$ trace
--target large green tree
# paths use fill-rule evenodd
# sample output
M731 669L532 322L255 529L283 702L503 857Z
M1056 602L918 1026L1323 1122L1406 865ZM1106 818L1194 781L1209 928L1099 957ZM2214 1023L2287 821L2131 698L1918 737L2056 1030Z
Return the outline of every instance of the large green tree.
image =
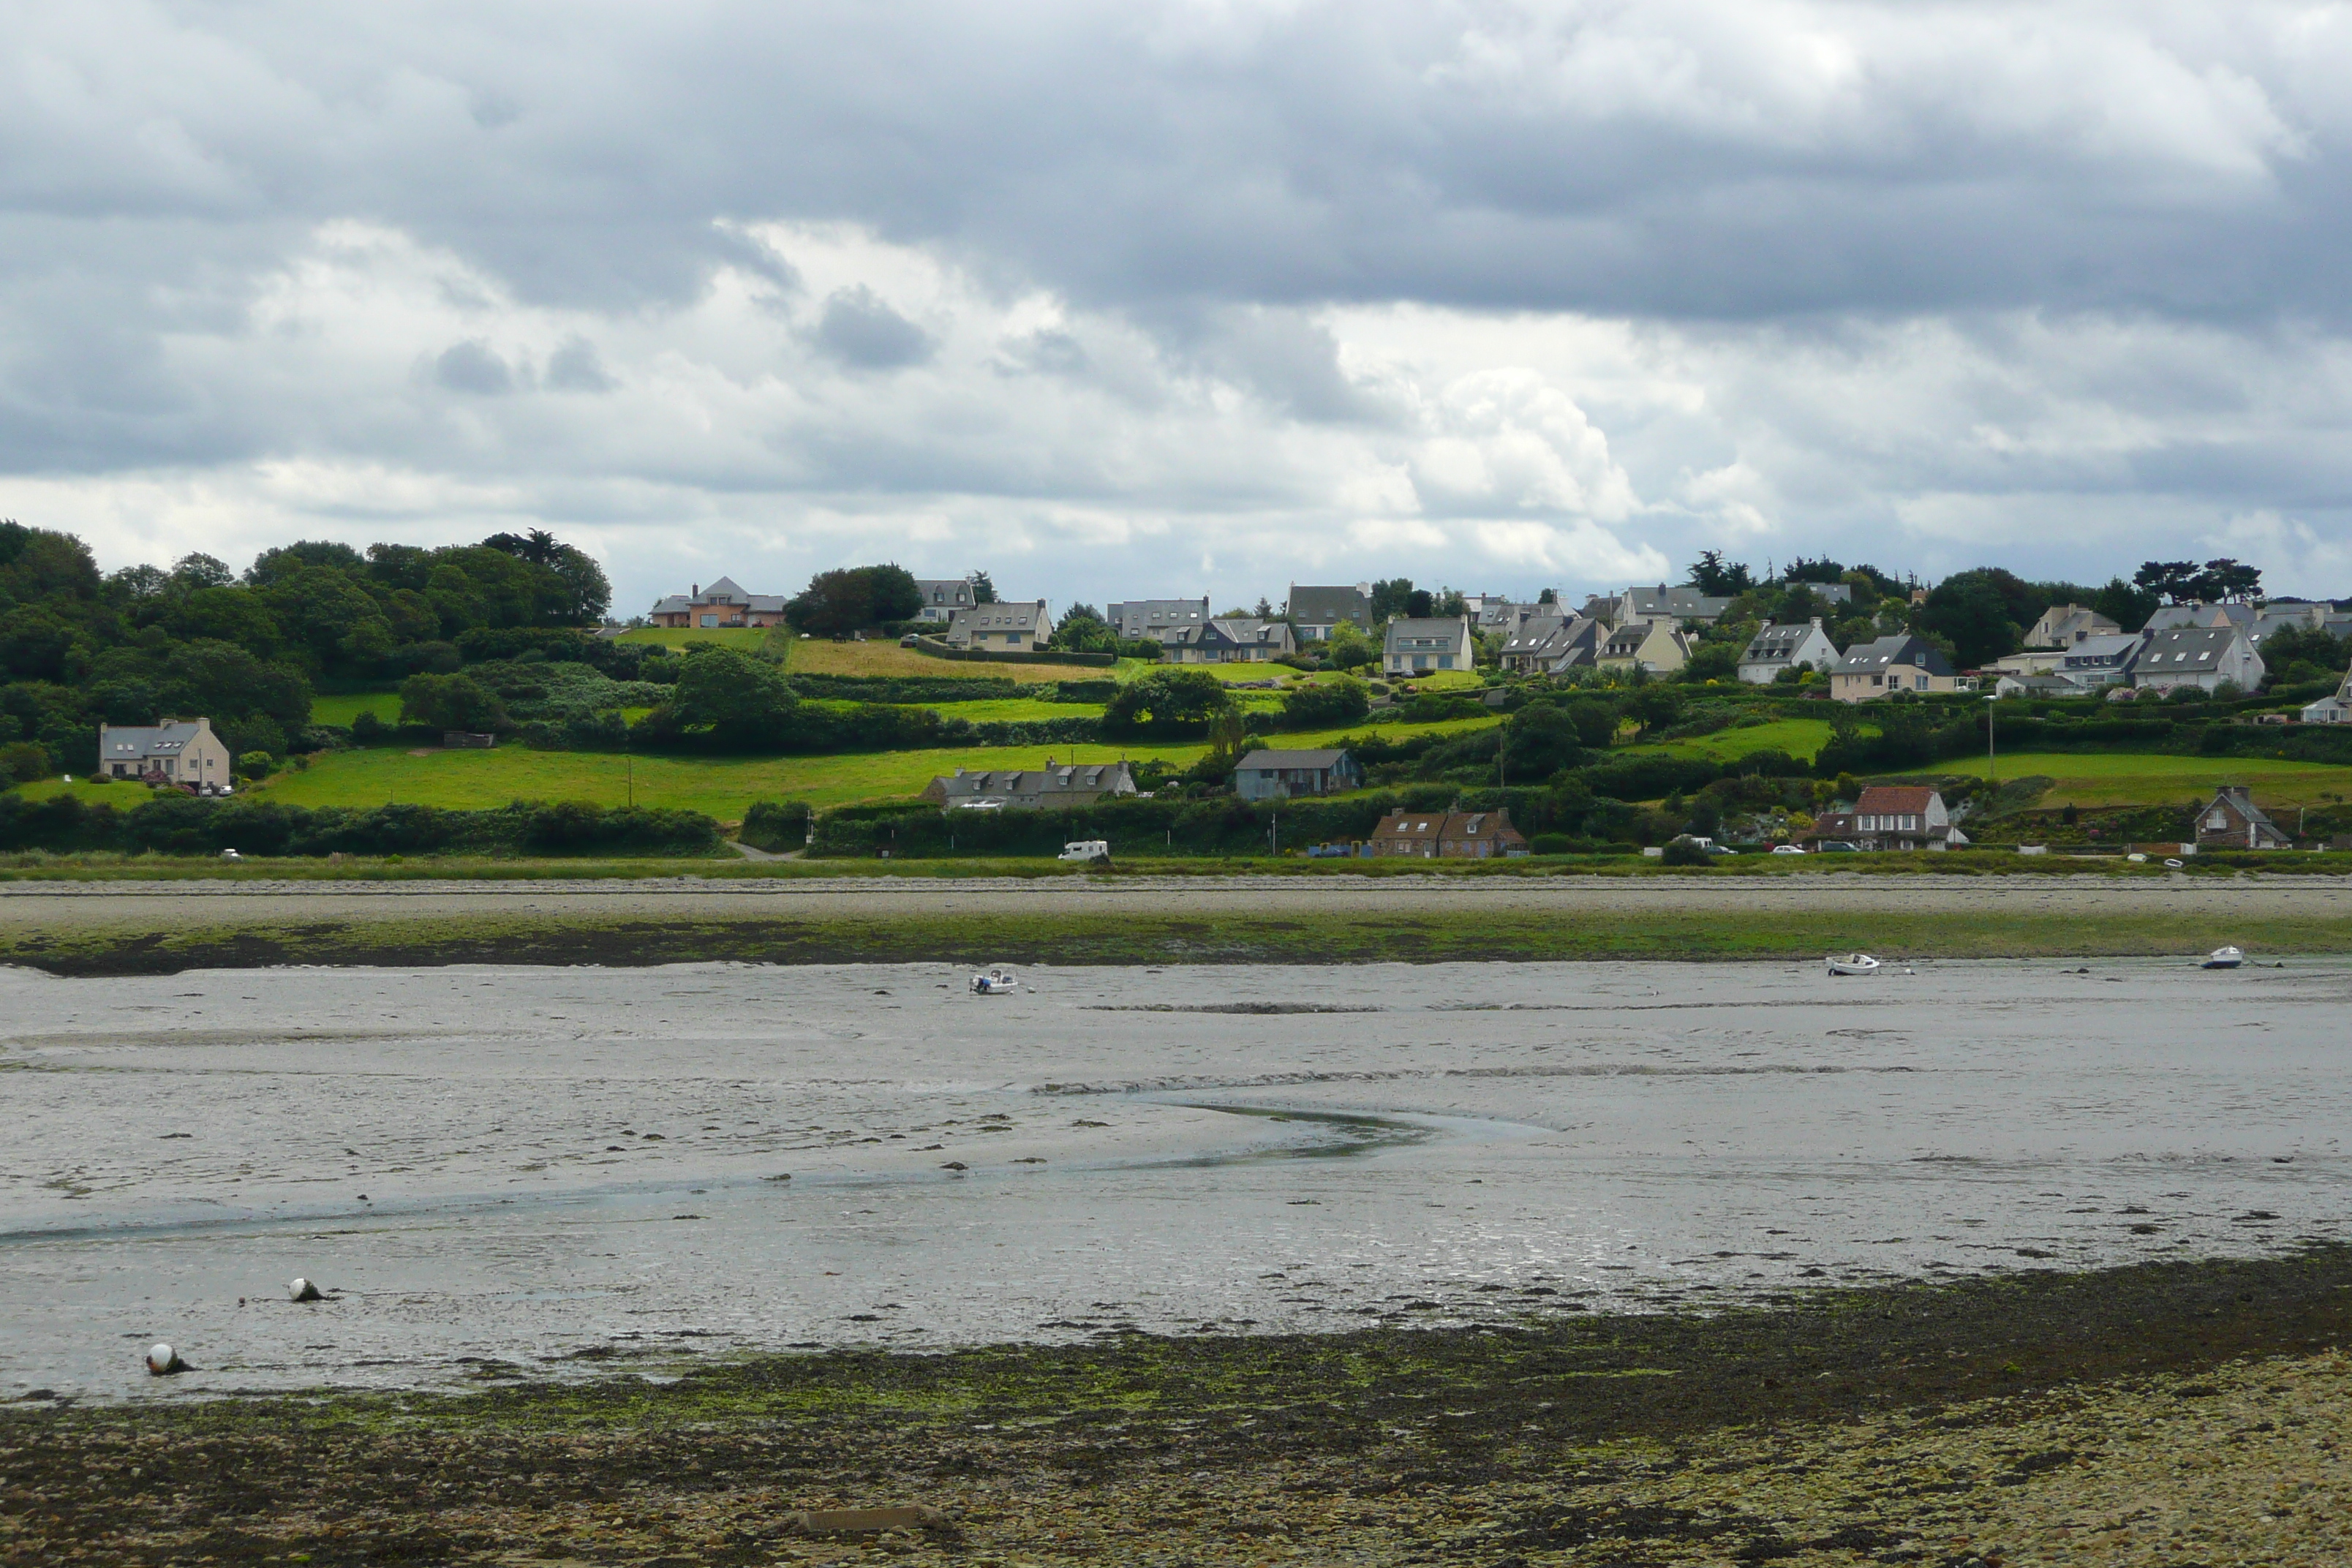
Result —
M1167 667L1152 669L1120 687L1106 705L1103 722L1106 731L1116 734L1166 733L1202 731L1234 706L1232 696L1212 672L1205 669Z
M829 571L816 574L803 592L789 602L784 614L794 628L818 636L834 636L909 620L922 611L922 597L910 573L893 563Z

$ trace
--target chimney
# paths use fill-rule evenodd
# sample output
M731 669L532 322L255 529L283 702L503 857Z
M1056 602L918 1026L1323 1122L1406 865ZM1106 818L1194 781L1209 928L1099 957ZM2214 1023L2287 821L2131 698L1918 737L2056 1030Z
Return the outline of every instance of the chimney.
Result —
M1822 627L1822 617L1817 616L1811 618L1811 626L1817 630Z
M698 596L699 593L699 584L695 584L690 585L690 598Z

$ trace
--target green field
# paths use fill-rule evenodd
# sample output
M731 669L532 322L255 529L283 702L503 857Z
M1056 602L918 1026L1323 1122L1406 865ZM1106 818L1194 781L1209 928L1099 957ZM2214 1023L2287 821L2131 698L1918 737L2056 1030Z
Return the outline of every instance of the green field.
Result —
M1810 761L1832 736L1832 726L1825 721L1811 719L1782 719L1759 726L1727 729L1712 734L1643 747L1637 750L1685 758L1726 761L1768 750L1780 750L1793 757Z
M2352 795L2352 767L2265 758L2216 758L2158 754L2045 752L1999 756L1996 776L2006 781L2032 775L2049 776L2057 782L2040 805L2096 807L2163 804L2206 797L2221 784L2248 784L2260 805L2275 815L2282 807L2322 804L2330 795ZM1985 758L1941 762L1922 773L1986 774Z
M388 725L398 722L400 701L397 691L318 695L312 699L310 721L313 724L349 727L362 711L373 711L380 721Z
M636 804L692 809L734 823L753 800L807 800L823 807L918 794L933 777L954 770L1034 768L1050 755L1057 762L1102 762L1158 757L1181 767L1204 755L1207 744L1143 742L1125 746L1098 744L1009 748L963 748L802 757L701 758L570 752L505 747L485 752L375 748L323 753L307 772L281 773L247 792L292 805L364 805L404 803L475 809L499 807L517 799L585 800L615 806L630 799L630 777ZM1478 718L1428 725L1382 726L1382 734L1450 733L1492 722ZM1289 748L1325 745L1352 731L1339 730L1279 737Z

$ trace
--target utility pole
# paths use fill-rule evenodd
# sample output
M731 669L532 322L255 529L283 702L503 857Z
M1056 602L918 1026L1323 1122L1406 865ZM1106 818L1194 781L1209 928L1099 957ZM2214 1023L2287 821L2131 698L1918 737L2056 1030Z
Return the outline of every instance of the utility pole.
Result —
M1995 752L1995 731L1998 694L1984 699L1989 705L1988 710L1988 782L1997 786L1997 765Z

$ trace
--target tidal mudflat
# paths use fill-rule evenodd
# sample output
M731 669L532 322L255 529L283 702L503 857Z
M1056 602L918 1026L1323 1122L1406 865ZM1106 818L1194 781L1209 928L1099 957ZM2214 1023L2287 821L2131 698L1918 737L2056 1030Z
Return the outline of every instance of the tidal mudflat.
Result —
M2352 1167L2345 1030L2352 964L2294 959L2284 968L2208 973L2180 962L1923 963L1864 980L1827 978L1817 964L1467 964L1030 970L1017 996L974 998L947 965L245 971L95 980L0 971L0 1094L12 1131L0 1192L0 1390L149 1399L228 1389L488 1382L635 1366L661 1376L736 1352L1433 1326L1518 1328L1609 1311L1722 1308L1822 1288L2267 1253L2343 1233ZM198 1370L151 1381L137 1352L166 1337ZM295 1274L328 1288L320 1304L284 1299Z

